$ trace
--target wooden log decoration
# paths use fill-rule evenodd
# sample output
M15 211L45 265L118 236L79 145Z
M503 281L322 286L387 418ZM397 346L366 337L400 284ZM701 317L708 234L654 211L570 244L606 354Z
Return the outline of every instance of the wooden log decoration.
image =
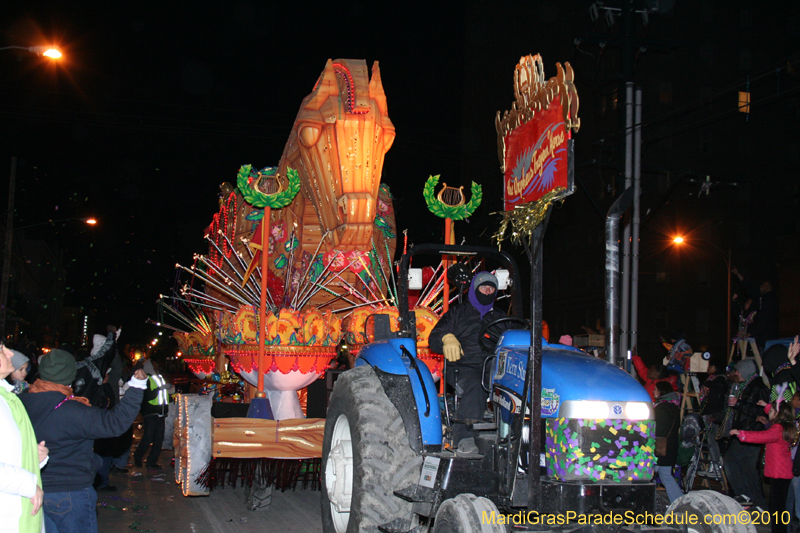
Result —
M212 447L213 457L299 459L321 457L325 419L291 419L279 421L248 418L221 418L213 420Z

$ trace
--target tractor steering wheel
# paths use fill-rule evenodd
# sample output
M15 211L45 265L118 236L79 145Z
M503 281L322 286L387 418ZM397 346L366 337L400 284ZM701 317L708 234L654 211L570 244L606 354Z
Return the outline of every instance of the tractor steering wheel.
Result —
M479 335L479 346L485 351L489 353L493 353L499 340L500 336L490 331L489 330L496 325L506 322L513 322L524 325L524 329L530 329L530 322L527 320L517 316L506 316L492 321L481 328ZM486 342L487 340L491 341L492 346L487 346Z

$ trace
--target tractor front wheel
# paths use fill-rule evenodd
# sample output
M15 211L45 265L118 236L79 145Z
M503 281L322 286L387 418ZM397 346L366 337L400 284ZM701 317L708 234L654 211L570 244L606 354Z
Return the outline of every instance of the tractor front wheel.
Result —
M433 533L505 533L506 529L502 524L501 516L496 506L491 500L471 494L461 494L451 499L445 500L437 511L433 527ZM501 524L497 524L497 519L501 519Z
M393 491L404 488L418 481L422 458L411 449L401 416L386 395L372 367L365 365L346 371L338 379L330 398L323 441L322 464L323 489L321 497L323 532L328 533L354 533L362 531L378 532L378 526L397 520L412 522L412 504L393 496Z
M733 499L716 491L705 490L701 491L692 491L676 499L667 509L667 513L674 513L681 524L685 524L689 533L756 533L756 528L750 515L744 517L745 510Z

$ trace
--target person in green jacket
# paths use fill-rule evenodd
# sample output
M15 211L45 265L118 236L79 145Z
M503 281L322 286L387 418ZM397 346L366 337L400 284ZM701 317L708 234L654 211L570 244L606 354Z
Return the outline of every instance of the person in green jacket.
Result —
M26 533L39 533L43 531L43 514L41 509L43 501L43 494L40 470L47 462L48 451L43 442L37 444L35 434L25 408L13 392L13 387L5 380L14 370L12 362L13 352L0 344L0 514L3 518L3 531Z

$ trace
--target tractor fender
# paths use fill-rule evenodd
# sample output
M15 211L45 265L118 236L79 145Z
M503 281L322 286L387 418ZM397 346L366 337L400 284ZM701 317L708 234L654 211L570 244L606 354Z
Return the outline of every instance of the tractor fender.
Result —
M436 386L430 371L423 361L417 358L415 340L407 338L381 340L362 347L356 360L356 366L369 365L374 369L388 398L397 409L403 421L411 447L416 453L440 451L442 443L442 429L439 403Z

